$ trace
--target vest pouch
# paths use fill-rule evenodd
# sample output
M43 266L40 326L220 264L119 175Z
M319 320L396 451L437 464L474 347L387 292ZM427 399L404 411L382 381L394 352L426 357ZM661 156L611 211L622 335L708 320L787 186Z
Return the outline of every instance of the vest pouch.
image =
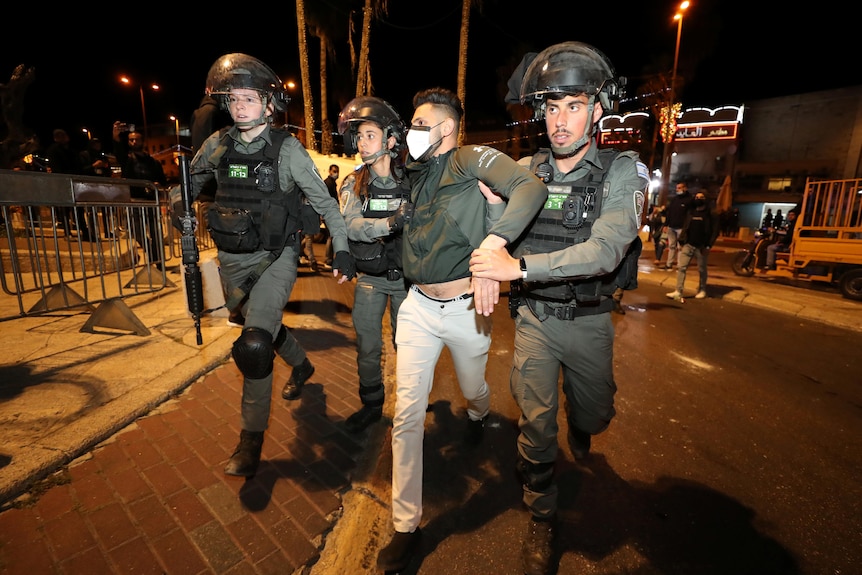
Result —
M348 240L350 252L353 256L356 264L357 270L364 273L377 275L387 271L389 266L385 253L385 244L379 241L371 242L363 242Z
M260 243L257 227L249 211L243 209L222 207L215 203L209 205L207 216L208 230L216 246L223 251L233 253L250 253L258 250Z
M282 249L286 244L288 233L288 208L278 203L266 201L263 205L263 211L261 217L261 224L260 229L262 248L268 251L277 251Z

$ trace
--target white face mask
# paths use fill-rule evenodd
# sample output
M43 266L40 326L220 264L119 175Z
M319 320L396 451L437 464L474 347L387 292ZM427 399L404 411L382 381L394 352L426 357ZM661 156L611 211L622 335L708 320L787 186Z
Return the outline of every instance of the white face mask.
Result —
M430 130L436 127L443 123L442 121L434 126L411 126L406 135L406 142L410 154L417 162L423 162L427 160L439 146L442 141L442 137L436 142L432 144Z

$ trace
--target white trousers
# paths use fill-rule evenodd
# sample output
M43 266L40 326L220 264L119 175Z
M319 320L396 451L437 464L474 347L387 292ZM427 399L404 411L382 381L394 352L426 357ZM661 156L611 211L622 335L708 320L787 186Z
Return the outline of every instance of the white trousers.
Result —
M397 532L413 532L420 524L422 516L423 451L425 417L437 362L445 345L449 349L461 391L467 402L467 413L470 419L477 420L487 416L490 406L490 392L484 377L490 344L491 323L489 318L476 313L472 298L441 301L424 296L413 286L400 308L397 316L396 401L392 434L393 467L392 472L392 508L394 527Z

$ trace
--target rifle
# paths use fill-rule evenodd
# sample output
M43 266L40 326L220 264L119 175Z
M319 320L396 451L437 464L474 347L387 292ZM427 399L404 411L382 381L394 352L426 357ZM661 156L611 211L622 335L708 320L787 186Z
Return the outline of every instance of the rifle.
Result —
M198 265L199 259L199 254L196 237L197 221L192 208L190 171L188 156L179 153L180 184L182 203L182 214L178 217L181 227L181 249L189 311L193 316L196 333L197 344L202 345L201 323L200 319L203 308L203 291L201 270Z

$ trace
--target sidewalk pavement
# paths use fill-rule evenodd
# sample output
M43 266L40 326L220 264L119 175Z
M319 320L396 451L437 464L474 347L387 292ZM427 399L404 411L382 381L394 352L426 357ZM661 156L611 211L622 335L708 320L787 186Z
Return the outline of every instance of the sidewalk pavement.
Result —
M223 475L222 468L237 441L242 378L230 358L230 348L239 331L226 325L224 316L206 316L201 320L203 344L198 347L178 267L168 270L177 287L125 302L152 332L148 337L108 332L80 333L87 314L74 312L22 318L0 324L0 342L6 352L0 379L0 573L316 573L344 573L337 565L356 565L356 573L373 573L377 539L389 536L389 504L372 496L388 490L388 425L373 426L361 437L345 432L342 421L359 406L355 368L355 342L350 313L353 302L353 283L338 285L328 272L314 273L302 267L284 321L303 345L316 368L299 401L283 402L279 390L291 371L276 359L272 419L265 439L261 469L252 481ZM836 294L783 285L710 267L709 297L770 309L845 328L862 330L862 303L849 301ZM644 247L638 280L674 289L676 273L656 269L650 244ZM387 388L394 386L391 345L385 356ZM387 393L386 413L390 413L395 393ZM725 241L715 251L736 249Z

